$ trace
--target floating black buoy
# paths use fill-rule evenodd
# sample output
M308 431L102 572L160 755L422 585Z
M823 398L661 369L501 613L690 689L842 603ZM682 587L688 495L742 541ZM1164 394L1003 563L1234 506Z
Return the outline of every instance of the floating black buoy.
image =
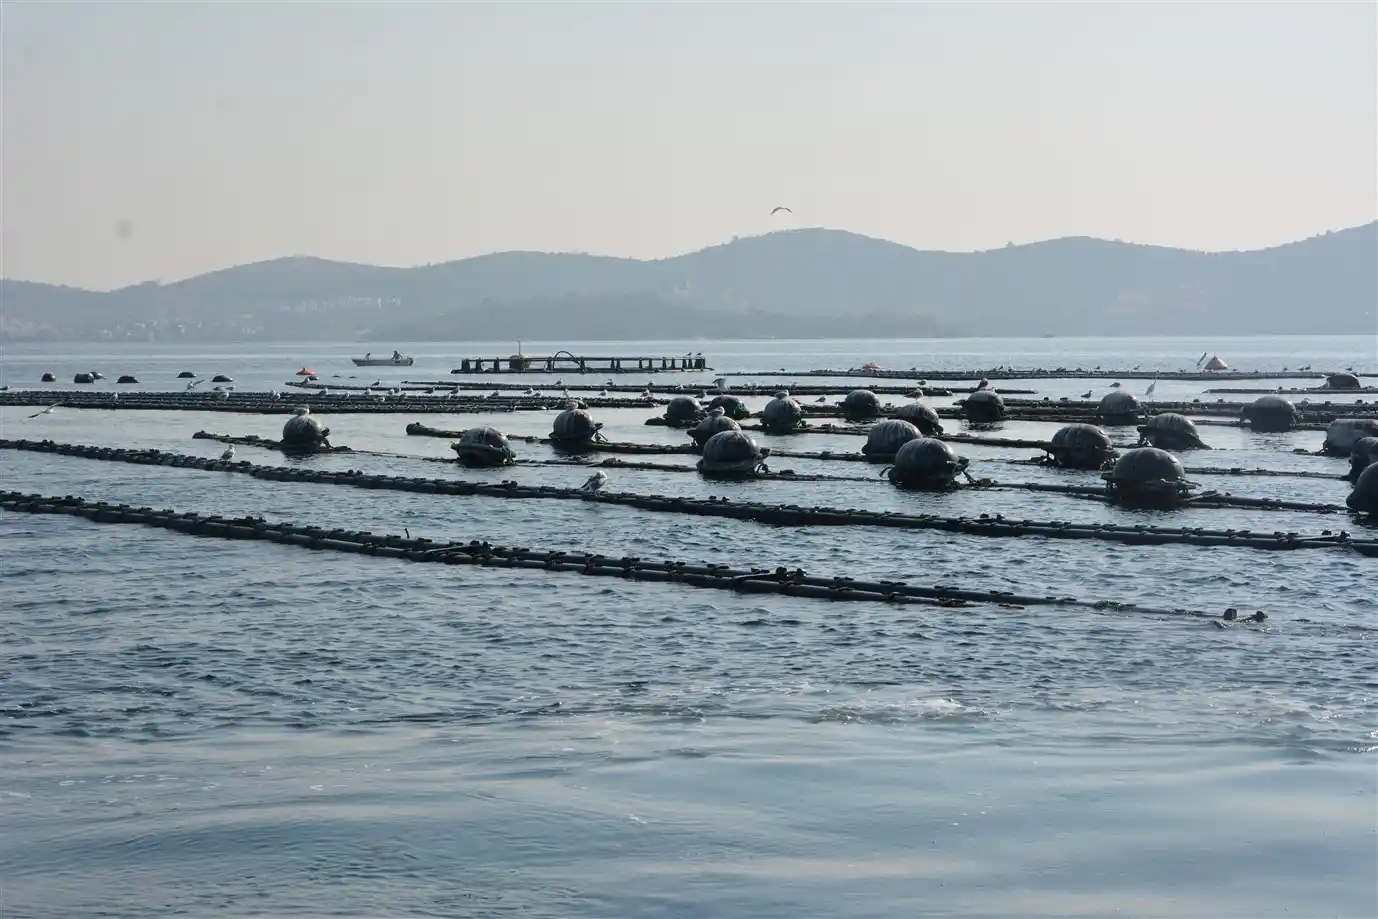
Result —
M696 425L688 431L689 436L694 440L695 446L701 450L707 441L715 435L727 431L741 431L740 425L736 421L717 410L713 410Z
M515 461L515 455L510 447L506 436L496 429L488 426L483 426L465 430L458 441L450 446L457 454L458 461L464 465L474 467L487 467L507 465Z
M1119 389L1107 394L1101 399L1096 412L1098 420L1103 424L1113 426L1130 425L1136 423L1142 413L1139 400L1132 394Z
M703 445L702 457L697 464L698 472L709 477L738 477L752 474L761 468L769 450L757 446L749 436L740 430L725 430L711 436Z
M1138 428L1141 438L1141 443L1167 450L1209 449L1202 441L1194 423L1184 415L1169 412L1155 415Z
M1351 456L1358 441L1366 436L1378 436L1378 419L1356 418L1343 418L1332 421L1327 428L1325 439L1321 449L1323 453L1334 456L1347 457Z
M1005 415L1005 407L1002 397L997 393L987 388L973 393L961 403L964 415L969 422L978 423L992 423L1002 420Z
M888 474L890 482L900 488L933 490L951 488L956 476L964 472L970 462L966 458L958 456L946 442L921 436L904 444L897 453Z
M116 380L117 384L135 384L139 383L136 377L129 375L122 375Z
M1284 397L1276 395L1266 395L1260 397L1240 411L1245 423L1255 431L1272 433L1290 431L1300 419L1300 414L1292 403Z
M91 373L78 373L74 375L73 383L78 384L89 384L95 382L95 376Z
M1363 388L1360 379L1354 374L1346 372L1336 372L1328 375L1326 381L1325 388L1335 390L1349 390Z
M939 435L943 433L940 417L932 407L919 402L905 403L894 411L892 417L896 419L906 421L914 425L923 436L930 436Z
M677 396L670 400L666 408L663 417L669 427L686 427L697 423L703 416L702 408L697 400L688 396Z
M47 383L51 383L56 382L56 377L53 373L49 372L44 372L41 377L41 382Z
M750 416L751 412L742 399L734 395L722 394L714 397L709 403L707 407L709 411L721 407L725 416L734 420L741 420Z
M806 426L803 409L796 400L792 399L787 393L779 394L763 408L761 426L769 434L788 434Z
M323 426L317 418L311 416L307 407L296 408L294 414L284 425L281 441L281 447L284 453L301 454L311 453L330 448L328 440L330 429Z
M869 420L879 417L881 410L881 404L877 395L869 390L861 389L849 392L842 402L841 411L844 419L850 422L860 422Z
M1350 482L1356 482L1364 470L1378 462L1378 436L1361 437L1355 444L1350 457L1351 468L1349 478Z
M178 374L177 379L194 379L196 376L196 374L190 371L183 371Z
M1367 467L1360 475L1351 493L1346 500L1346 504L1351 510L1370 515L1378 515L1378 463Z
M1122 503L1133 506L1163 508L1178 507L1189 495L1190 484L1185 480L1185 472L1179 460L1169 452L1153 447L1138 447L1125 452L1116 462L1111 471L1104 474L1109 494Z
M222 374L218 374L212 378L212 382L217 383L231 383L235 381L230 376Z
M603 425L594 421L591 415L577 404L556 417L550 439L554 445L568 448L587 444L600 436L599 431Z
M866 443L862 448L862 453L868 456L893 457L907 443L922 436L918 428L906 420L892 419L879 422L871 427Z
M1094 425L1083 423L1064 425L1054 434L1047 449L1054 465L1071 469L1099 469L1115 455L1111 440L1106 432Z

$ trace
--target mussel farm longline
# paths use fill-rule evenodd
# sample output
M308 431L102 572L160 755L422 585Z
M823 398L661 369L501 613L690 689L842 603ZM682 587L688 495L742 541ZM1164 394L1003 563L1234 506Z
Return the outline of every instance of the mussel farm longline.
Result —
M148 450L141 451L76 445L0 441L0 447L173 468L234 472L269 481L314 483L451 496L477 496L524 500L574 500L625 506L645 511L719 517L786 526L871 526L919 530L938 530L977 536L1004 538L1035 536L1058 539L1089 539L1141 545L1180 544L1284 550L1347 548L1366 556L1378 556L1378 538L1356 538L1344 531L1304 535L1294 532L1257 533L1235 529L1175 528L1006 519L1002 514L965 518L879 512L856 509L730 501L726 498L700 499L541 486L524 486L512 479L495 484L460 480L379 475L352 471L323 471L297 467L266 466Z
M437 542L430 539L280 523L248 516L231 518L90 501L70 496L58 497L0 491L0 509L21 513L76 516L101 524L144 525L202 537L241 540L261 540L318 551L338 551L417 562L498 567L539 572L560 572L634 580L664 582L743 593L770 593L840 602L876 602L961 608L978 604L1006 609L1036 607L1077 607L1107 612L1209 618L1216 622L1261 623L1268 619L1262 611L1242 617L1232 607L1217 615L1187 608L1154 607L1111 601L1091 601L1070 597L1021 595L1006 591L913 586L903 581L859 581L849 577L817 577L798 567L734 569L724 565L696 565L626 556L617 558L574 551L495 546L478 540Z
M147 465L151 464L184 466L198 457L161 451L128 450L44 441L0 441L0 450L11 449ZM1181 504L1204 508L1247 508L1276 511L1283 510L1329 514L1343 512L1345 507L1334 504L1289 501L1280 499L1243 497L1211 491L1186 498ZM1114 497L1100 487L1049 483L1003 482L988 478L973 480L963 487L979 489L1019 489L1092 500L1111 501ZM674 473L692 473L700 471L692 466L628 462L612 458L599 462L564 460L517 460L512 466L576 466L581 468L628 469ZM754 470L741 476L745 480L771 482L859 482L882 485L880 477L844 476L761 470ZM194 438L292 453L282 443L253 435L235 436L198 432ZM339 453L384 457L434 463L454 463L451 459L374 451L355 451L345 446L327 446L315 451L321 453ZM249 471L241 461L228 469L233 472ZM848 458L875 463L875 459L858 454Z

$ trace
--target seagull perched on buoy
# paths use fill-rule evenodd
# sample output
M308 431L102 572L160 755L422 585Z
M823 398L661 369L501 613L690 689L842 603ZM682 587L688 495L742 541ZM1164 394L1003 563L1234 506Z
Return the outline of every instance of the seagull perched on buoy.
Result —
M580 487L580 490L592 493L598 492L607 483L608 478L605 472L598 470Z
M57 407L60 407L63 403L58 402L45 408L40 411L28 416L26 420L31 420L40 416L53 413Z
M233 460L235 456L235 448L233 444L229 444L220 457L221 461L228 462Z

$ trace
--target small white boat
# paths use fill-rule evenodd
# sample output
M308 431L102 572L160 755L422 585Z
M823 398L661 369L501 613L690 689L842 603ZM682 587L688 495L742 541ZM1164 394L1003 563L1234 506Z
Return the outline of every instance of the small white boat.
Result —
M357 366L411 366L414 362L414 357L403 355L395 350L390 357L373 357L371 353L367 353L363 358L353 358L353 363Z

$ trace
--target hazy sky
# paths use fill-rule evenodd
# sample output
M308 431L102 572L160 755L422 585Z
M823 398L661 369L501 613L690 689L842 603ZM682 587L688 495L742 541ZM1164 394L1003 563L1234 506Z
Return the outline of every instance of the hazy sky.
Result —
M1077 234L1207 249L1259 248L1369 221L1378 216L1378 3L1074 3L543 3L3 2L3 16L3 275L102 288L151 279L171 280L233 264L295 254L402 266L513 248L661 257L784 226L840 227L922 248L977 249ZM777 203L794 208L794 222L769 219Z

